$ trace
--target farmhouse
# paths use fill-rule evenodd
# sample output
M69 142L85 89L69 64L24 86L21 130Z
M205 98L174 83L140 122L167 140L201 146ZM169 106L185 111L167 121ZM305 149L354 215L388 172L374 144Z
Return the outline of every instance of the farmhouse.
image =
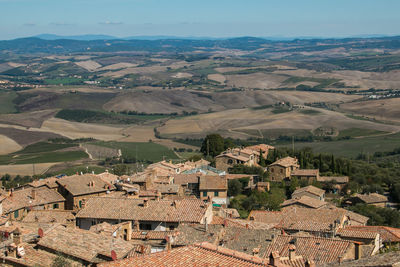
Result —
M290 179L292 172L296 170L300 167L296 158L289 157L285 157L285 158L280 159L269 165L269 171L270 179L273 181L281 181L286 179Z
M235 148L233 149L229 149L223 152L215 158L216 162L216 167L217 169L227 171L235 165L240 164L248 166L257 166L258 164L259 158L259 154L252 150L244 148L245 149L239 148Z
M297 169L291 172L291 178L297 178L298 180L305 181L309 183L311 183L318 180L319 178L319 169Z
M387 202L388 204L388 199L386 196L376 193L369 193L365 194L357 194L349 199L350 202L354 205L358 203L362 203L379 207L386 207Z
M93 196L100 196L106 194L111 191L115 189L114 185L109 184L96 175L90 174L85 174L83 175L75 175L59 179L57 182L59 186L59 193L65 197L66 201L65 209L70 210L77 210L83 207L83 203L86 199Z

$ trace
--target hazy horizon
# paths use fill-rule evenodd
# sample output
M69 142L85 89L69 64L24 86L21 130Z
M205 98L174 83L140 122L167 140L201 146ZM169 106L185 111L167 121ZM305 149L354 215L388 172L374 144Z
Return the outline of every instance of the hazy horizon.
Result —
M0 4L3 12L0 18L0 39L4 40L46 34L54 34L64 36L94 34L109 35L119 37L144 36L166 36L222 38L246 36L263 37L281 37L285 38L302 37L341 38L346 37L372 35L400 35L400 31L397 26L400 25L400 18L397 13L400 8L400 1L394 0L341 0L331 1L309 0L300 1L292 0L273 1L263 0L254 0L250 2L230 0L211 1L205 0L200 2L177 0L166 1L152 0L145 1L141 0L100 0L95 2L87 0L56 1L46 0L0 0Z

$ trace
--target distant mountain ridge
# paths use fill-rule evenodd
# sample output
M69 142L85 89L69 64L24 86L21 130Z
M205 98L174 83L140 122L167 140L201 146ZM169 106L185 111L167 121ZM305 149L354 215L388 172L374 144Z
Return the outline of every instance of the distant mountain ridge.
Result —
M359 38L329 39L304 39L282 40L272 40L256 37L241 37L225 39L190 39L174 38L147 40L149 39L137 39L140 37L130 37L136 39L111 39L115 37L104 35L93 35L79 36L83 40L65 39L67 36L42 35L42 38L34 37L16 39L4 41L0 41L0 52L25 53L47 53L54 54L91 51L98 52L135 51L160 52L192 52L200 49L206 52L215 51L216 48L223 49L234 49L246 51L253 51L261 48L265 52L275 52L283 49L287 52L291 52L298 51L300 46L302 51L322 51L328 49L340 48L355 49L363 49L367 48L374 49L383 47L387 49L400 49L400 36L390 37ZM101 38L93 40L85 40L85 39Z

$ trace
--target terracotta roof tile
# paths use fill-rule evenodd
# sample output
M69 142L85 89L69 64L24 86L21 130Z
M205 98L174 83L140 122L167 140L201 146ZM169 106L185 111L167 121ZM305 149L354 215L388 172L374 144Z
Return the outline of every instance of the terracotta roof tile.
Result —
M364 232L379 233L381 238L384 243L395 242L400 242L400 230L399 228L395 228L384 226L348 226L344 229L353 231Z
M319 172L319 169L296 169L298 170L293 170L291 174L293 176L318 176Z
M265 257L269 257L270 254L275 251L278 251L281 257L289 257L289 246L294 244L296 249L296 255L301 255L304 259L308 259L313 260L318 264L327 263L338 261L339 257L345 255L351 247L352 242L344 240L328 238L314 237L307 237L284 235L278 235L274 240L268 248L264 256Z
M342 228L337 231L337 235L343 238L352 238L371 239L375 239L378 234L379 234L378 231L361 231L356 229L346 228Z
M50 189L46 187L34 188L36 189L29 188L15 191L6 198L3 202L3 212L8 213L22 208L26 208L38 206L46 204L61 202L66 201L59 193L54 190Z
M202 220L209 205L198 199L166 200L162 200L158 201L154 200L148 200L147 208L144 205L144 199L114 198L94 197L87 200L83 209L77 214L77 218L117 219L126 220L154 221L175 222L193 222L200 223Z
M279 165L284 167L297 166L298 166L298 160L295 158L290 157L286 157L281 159L280 159L271 164L270 166Z
M56 181L73 195L76 196L97 193L115 189L115 187L109 183L102 180L99 176L91 174L85 174L81 175L75 175L62 178Z
M317 180L321 182L329 182L344 183L348 183L349 181L349 177L347 176L342 176L338 177L334 176L320 176Z
M298 204L312 208L317 209L327 205L328 204L324 201L319 200L308 196L307 195L303 195L303 196L297 198L293 198L285 201L281 204L281 207L284 207L296 204Z
M321 197L325 194L325 190L321 189L311 185L308 186L304 187L303 187L296 190L292 193L292 198L301 193L307 192L308 193L312 194L316 196Z
M50 223L61 223L63 224L68 223L75 220L75 217L71 211L63 210L32 210L23 218L22 222L29 222Z
M233 267L268 266L267 261L255 256L252 256L225 248L216 246L206 242L203 243L192 245L152 254L124 260L99 264L98 266L104 267L109 266L119 266L152 267L156 266L163 267L171 266L180 267L204 267L208 266Z
M38 242L39 247L42 247L84 260L88 262L100 262L105 261L98 258L99 254L110 257L111 260L111 249L116 252L118 259L121 259L127 256L130 251L134 248L134 245L129 242L122 240L123 239L109 237L89 231L72 228L66 228L62 226L57 227L45 232L43 237Z
M202 190L216 190L214 189L223 190L227 190L228 186L227 180L226 177L220 176L200 176L200 180L199 189Z
M355 198L359 198L362 201L368 204L378 203L383 202L388 202L388 198L385 196L380 194L374 193L371 193L367 194L357 194L356 193Z

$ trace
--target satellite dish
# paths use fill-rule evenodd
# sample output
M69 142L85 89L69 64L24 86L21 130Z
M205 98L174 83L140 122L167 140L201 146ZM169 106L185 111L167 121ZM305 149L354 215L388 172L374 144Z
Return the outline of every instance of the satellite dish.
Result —
M117 260L117 255L115 251L113 249L111 252L111 257L113 261Z
M43 229L41 228L38 229L38 234L41 239L44 235Z

